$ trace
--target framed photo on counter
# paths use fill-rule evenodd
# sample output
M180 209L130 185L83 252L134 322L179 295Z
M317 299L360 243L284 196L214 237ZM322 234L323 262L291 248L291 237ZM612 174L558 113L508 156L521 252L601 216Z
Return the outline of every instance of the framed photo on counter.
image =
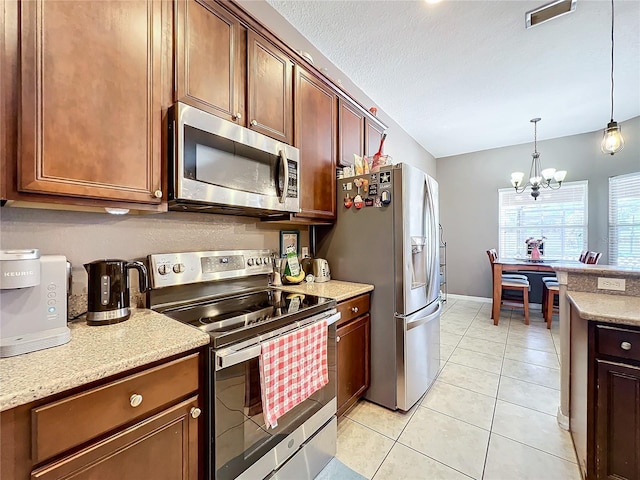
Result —
M282 230L280 233L280 257L286 257L286 251L289 246L293 246L297 254L300 254L300 230L295 230L289 231Z

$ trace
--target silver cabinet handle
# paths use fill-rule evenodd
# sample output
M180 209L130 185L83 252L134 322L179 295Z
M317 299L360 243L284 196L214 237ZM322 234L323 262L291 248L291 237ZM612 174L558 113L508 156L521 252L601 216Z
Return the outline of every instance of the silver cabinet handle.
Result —
M336 336L336 341L337 343L340 342L341 337L340 336Z
M252 121L251 119L250 125L252 126L256 126L258 124L257 120L253 119Z
M130 405L135 408L136 407L137 407L141 404L143 400L143 396L139 394L132 394L130 398Z
M192 407L190 411L190 414L193 419L194 417L194 419L199 417L201 413L201 409L196 407Z
M357 307L352 307L351 310L353 313L357 313L359 310L359 308Z
M156 198L162 198L163 192L159 189L158 189L154 191L153 196Z
M631 350L632 346L633 345L629 342L623 341L620 346L623 350L627 351Z

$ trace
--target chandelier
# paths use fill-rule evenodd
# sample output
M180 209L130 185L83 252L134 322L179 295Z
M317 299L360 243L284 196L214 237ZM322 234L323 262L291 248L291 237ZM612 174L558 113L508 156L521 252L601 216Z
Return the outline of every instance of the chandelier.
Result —
M624 140L621 133L621 127L613 120L614 98L614 5L613 0L611 0L611 75L611 119L604 131L603 138L601 144L601 149L603 153L613 155L624 148Z
M515 172L511 174L511 183L517 193L523 193L529 185L531 188L531 196L536 200L540 193L540 187L544 188L559 189L566 176L567 171L557 171L553 168L541 169L540 160L540 155L537 149L537 123L542 118L535 118L530 120L534 125L534 151L532 154L532 162L529 174L529 181L523 185L524 172Z

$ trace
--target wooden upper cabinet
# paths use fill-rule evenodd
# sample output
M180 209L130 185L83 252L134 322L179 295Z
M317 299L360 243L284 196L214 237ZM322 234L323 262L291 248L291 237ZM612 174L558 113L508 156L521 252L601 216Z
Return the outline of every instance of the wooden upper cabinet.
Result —
M246 30L237 19L219 5L211 1L199 0L177 1L176 32L176 67L177 73L176 100L186 103L232 121L245 125L246 63Z
M338 123L339 127L338 140L338 166L345 166L353 165L354 161L354 153L362 157L364 153L364 117L364 113L353 104L345 99L339 98L338 103Z
M296 125L295 146L300 149L300 190L302 194L300 201L301 212L296 216L321 219L334 219L336 210L335 176L336 128L337 98L334 92L318 78L310 74L301 67L296 66L296 79L294 92Z
M161 187L161 178L162 62L164 35L162 16L162 2L151 0L118 2L112 1L36 1L20 2L21 106L17 189L22 192L156 204L162 201L154 195Z
M379 150L381 138L385 130L383 126L371 119L365 116L365 156L372 156Z
M292 141L293 120L292 95L293 72L291 60L282 52L258 34L250 30L247 32L248 66L247 80L248 84L248 104L247 119L249 128L291 145Z

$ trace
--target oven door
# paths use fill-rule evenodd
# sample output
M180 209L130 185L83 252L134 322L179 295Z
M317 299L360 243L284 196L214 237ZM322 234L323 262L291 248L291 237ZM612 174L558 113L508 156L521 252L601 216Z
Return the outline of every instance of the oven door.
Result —
M214 351L212 356L213 390L213 414L211 418L212 478L219 480L230 480L238 478L263 478L282 464L336 413L336 323L340 316L339 312L328 317L324 313L281 329L281 334L326 318L328 323L328 339L327 350L329 383L306 400L278 419L278 427L267 429L262 410L259 363L260 343L242 349Z

